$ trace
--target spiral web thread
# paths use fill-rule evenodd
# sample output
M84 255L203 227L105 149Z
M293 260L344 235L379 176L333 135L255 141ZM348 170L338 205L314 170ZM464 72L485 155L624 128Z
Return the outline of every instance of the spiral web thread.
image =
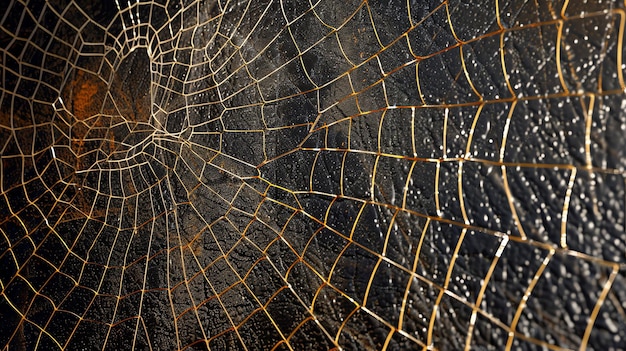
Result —
M0 126L0 346L4 349L358 349L611 349L626 342L625 155L624 4L606 1L443 1L218 1L118 1L102 5L70 1L14 1L1 5L0 56L2 72Z

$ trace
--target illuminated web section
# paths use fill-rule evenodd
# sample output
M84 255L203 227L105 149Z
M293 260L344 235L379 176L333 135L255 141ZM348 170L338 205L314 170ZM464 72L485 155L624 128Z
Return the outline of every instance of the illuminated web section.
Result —
M626 342L626 245L625 220L626 112L623 54L625 15L622 3L603 1L422 1L116 1L104 4L81 1L13 1L0 6L0 155L0 346L3 350L108 349L194 350L423 349L615 349Z

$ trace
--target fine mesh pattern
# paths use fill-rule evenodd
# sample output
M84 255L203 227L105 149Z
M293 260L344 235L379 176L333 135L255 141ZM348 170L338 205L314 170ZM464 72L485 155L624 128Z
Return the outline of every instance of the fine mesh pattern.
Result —
M0 347L4 350L137 350L480 349L617 349L626 343L626 242L625 225L626 109L623 52L625 16L623 3L608 1L417 1L286 0L108 1L13 1L0 4Z

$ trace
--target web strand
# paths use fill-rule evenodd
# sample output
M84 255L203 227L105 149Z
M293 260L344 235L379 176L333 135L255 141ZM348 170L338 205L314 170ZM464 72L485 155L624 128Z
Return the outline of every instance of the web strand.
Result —
M99 349L193 350L412 349L610 349L626 343L625 128L623 43L626 14L622 3L553 1L396 1L389 4L375 1L116 1L110 4L86 4L81 1L10 1L0 17L0 311L0 347L4 350Z

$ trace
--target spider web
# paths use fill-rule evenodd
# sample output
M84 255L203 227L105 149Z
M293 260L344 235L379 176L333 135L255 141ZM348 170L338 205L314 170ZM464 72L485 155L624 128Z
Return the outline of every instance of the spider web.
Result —
M409 1L66 1L11 1L0 5L0 92L0 345L4 350L187 349L301 350L306 349L615 349L626 342L625 132L626 112L623 52L625 14L622 3L603 1Z

